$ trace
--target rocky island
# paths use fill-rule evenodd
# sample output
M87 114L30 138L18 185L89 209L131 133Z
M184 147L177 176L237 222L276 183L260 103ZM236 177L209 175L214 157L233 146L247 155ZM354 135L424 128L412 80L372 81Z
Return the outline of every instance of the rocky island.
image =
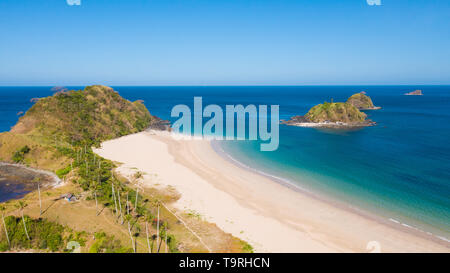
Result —
M412 95L421 96L423 95L422 90L417 90L403 94L406 95Z
M340 102L335 103L333 102L325 102L325 103L317 105L310 109L305 116L293 116L290 120L281 122L283 124L304 127L323 127L338 128L371 126L375 124L373 121L366 119L367 115L359 110L354 106L352 104Z
M374 106L374 105L370 97L366 95L365 91L358 93L351 96L346 102L354 106L360 110L377 110L382 108L380 107Z

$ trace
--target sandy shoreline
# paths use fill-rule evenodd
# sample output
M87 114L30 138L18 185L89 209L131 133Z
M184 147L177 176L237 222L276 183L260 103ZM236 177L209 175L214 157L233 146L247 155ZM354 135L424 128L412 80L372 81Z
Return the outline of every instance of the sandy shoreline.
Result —
M4 162L0 162L0 167L5 166L10 166L26 170L36 173L48 176L49 178L53 180L53 182L46 186L54 187L52 188L59 187L64 183L61 182L63 182L55 173L48 171L40 169L38 169L30 167L20 164Z
M153 185L172 186L182 195L176 205L177 209L192 210L202 215L207 221L215 223L223 230L247 241L259 252L368 252L367 245L379 245L382 252L450 252L449 244L440 243L394 227L344 209L276 183L269 178L237 166L216 153L208 140L176 140L164 132L143 132L102 143L102 148L94 150L100 155L108 159L124 163L117 170L126 175L134 172L136 168L146 173L145 182Z

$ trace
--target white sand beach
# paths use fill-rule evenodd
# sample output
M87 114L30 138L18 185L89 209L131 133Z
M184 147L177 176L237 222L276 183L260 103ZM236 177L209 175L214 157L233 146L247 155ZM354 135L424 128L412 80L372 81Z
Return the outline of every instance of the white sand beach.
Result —
M100 149L95 149L96 153L111 160L123 163L117 170L125 175L135 172L134 167L145 173L144 180L147 185L172 186L182 195L175 205L179 209L197 212L210 222L215 223L223 230L250 243L257 252L367 252L378 249L382 252L450 252L450 244L425 237L392 224L388 224L335 205L307 194L295 191L264 176L239 167L215 152L208 140L175 140L167 132L151 131L136 134L105 142Z

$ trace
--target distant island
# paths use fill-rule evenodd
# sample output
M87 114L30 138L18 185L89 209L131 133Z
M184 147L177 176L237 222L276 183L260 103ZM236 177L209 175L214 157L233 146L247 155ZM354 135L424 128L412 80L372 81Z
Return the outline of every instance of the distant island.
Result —
M375 107L370 97L369 97L362 92L353 95L345 102L325 102L322 104L317 105L313 107L303 116L293 116L287 121L283 121L280 123L287 125L305 127L327 127L334 128L357 127L374 126L376 123L371 120L367 119L367 115L359 110L371 110L380 109L380 107Z
M421 96L423 95L422 90L417 90L403 94L406 95L412 95Z
M360 110L377 110L382 108L380 107L374 106L374 105L370 97L366 95L365 91L358 93L351 96L346 102L354 106Z

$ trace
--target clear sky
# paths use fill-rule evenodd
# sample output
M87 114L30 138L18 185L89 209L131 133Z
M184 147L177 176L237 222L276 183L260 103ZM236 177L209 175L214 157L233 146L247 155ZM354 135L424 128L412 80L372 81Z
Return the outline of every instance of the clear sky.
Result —
M342 84L450 84L450 0L381 0L382 6L369 6L366 0L81 0L81 6L69 6L65 0L0 0L0 85L80 85L93 84L124 85L295 85Z

